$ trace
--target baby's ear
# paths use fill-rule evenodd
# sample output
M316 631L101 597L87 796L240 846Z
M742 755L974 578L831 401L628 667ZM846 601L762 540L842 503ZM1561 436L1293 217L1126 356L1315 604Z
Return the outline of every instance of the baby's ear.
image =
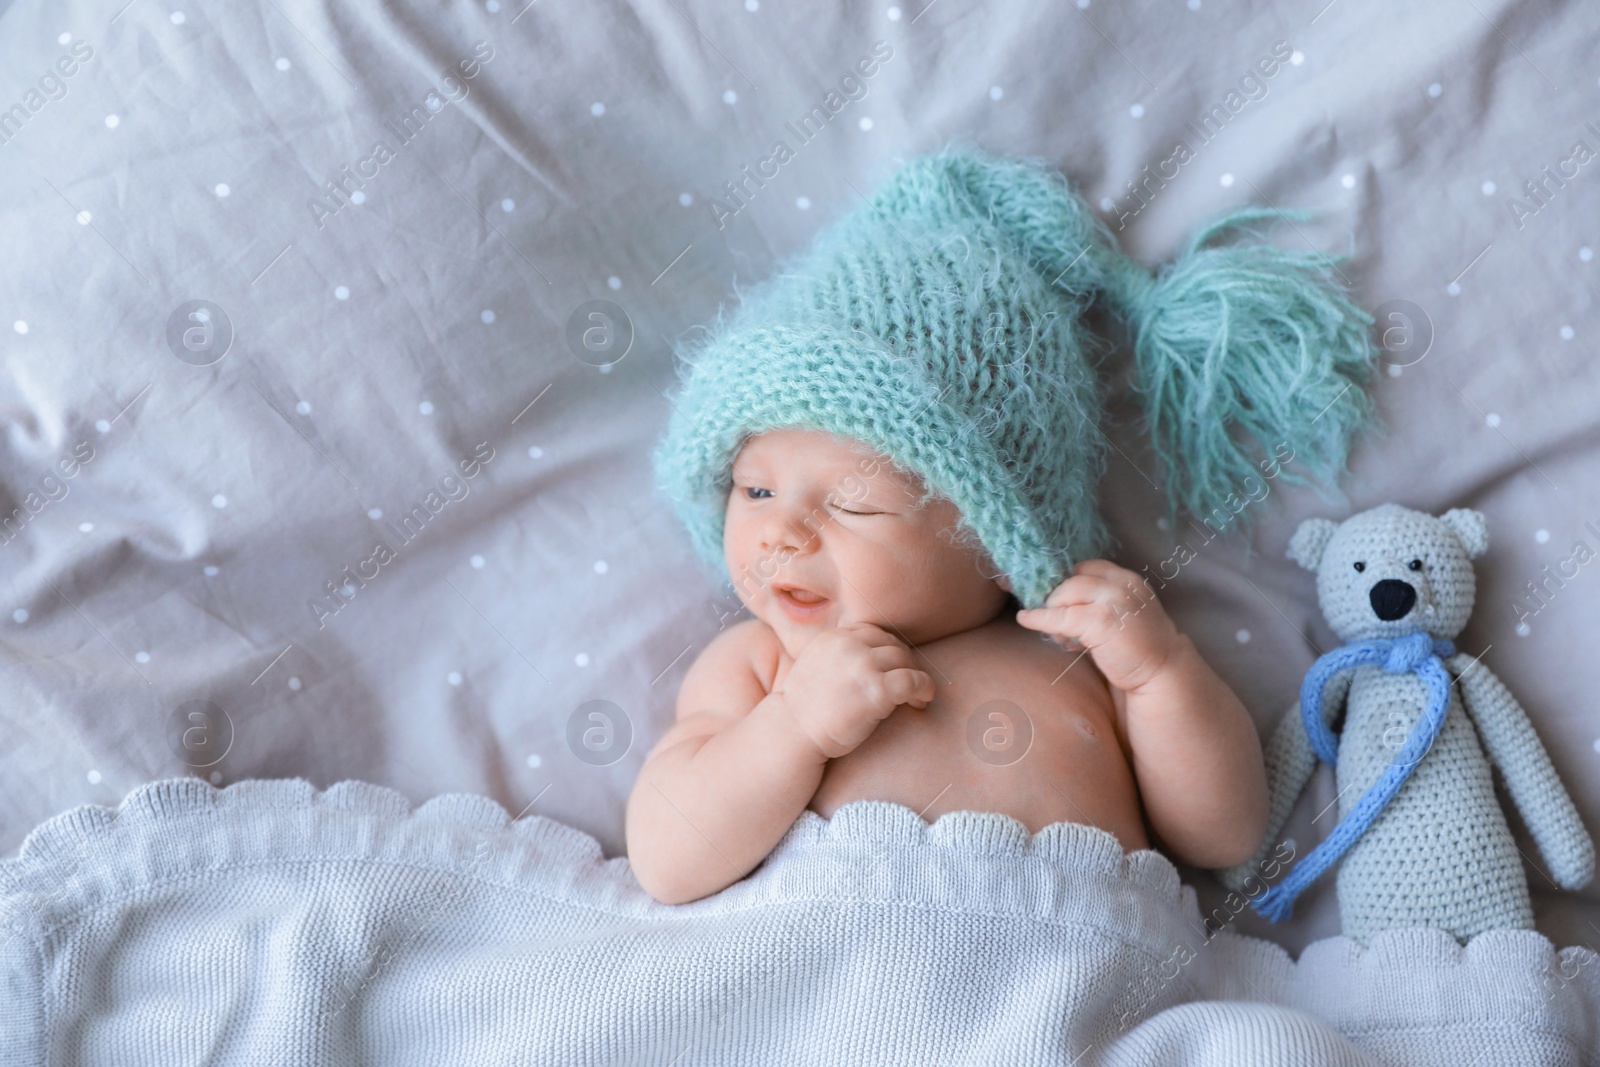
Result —
M1012 585L1008 577L1004 575L1000 575L995 580L998 586L1005 592L1010 593L1014 592Z
M1315 572L1319 565L1326 546L1338 527L1337 523L1324 518L1312 518L1304 521L1290 540L1286 555L1305 569Z

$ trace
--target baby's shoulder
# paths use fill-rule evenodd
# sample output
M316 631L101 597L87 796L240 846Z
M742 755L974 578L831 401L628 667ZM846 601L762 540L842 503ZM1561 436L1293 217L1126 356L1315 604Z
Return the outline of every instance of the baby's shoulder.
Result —
M677 703L677 715L679 719L706 711L746 711L768 691L759 685L767 655L763 630L768 629L756 619L736 623L721 630L695 655L680 685Z

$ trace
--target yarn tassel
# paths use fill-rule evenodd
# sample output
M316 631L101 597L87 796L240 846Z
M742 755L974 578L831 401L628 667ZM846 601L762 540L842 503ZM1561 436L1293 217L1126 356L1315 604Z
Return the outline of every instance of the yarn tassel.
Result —
M1228 498L1258 499L1268 477L1305 485L1302 470L1331 486L1345 473L1348 444L1356 433L1376 422L1374 407L1364 387L1373 378L1372 318L1348 299L1338 281L1337 265L1346 258L1256 244L1211 245L1222 232L1262 219L1308 220L1310 212L1253 207L1230 213L1194 233L1177 259L1155 275L1122 254L1109 227L1046 160L1024 157L998 162L963 155L951 147L944 152L962 187L1011 231L1026 256L1053 282L1071 319L1101 295L1133 331L1136 389L1141 401L1174 522L1180 506L1204 521L1221 509L1247 527L1254 514Z
M1268 920L1275 923L1286 920L1291 916L1295 894L1284 890L1283 886L1279 885L1272 888L1251 906L1254 910Z
M1272 216L1305 220L1309 213L1249 208L1225 216L1195 234L1179 257L1155 277L1111 248L1101 260L1109 298L1134 332L1136 383L1175 520L1179 503L1197 517L1209 516L1232 495L1242 500L1286 461L1294 461L1328 484L1344 474L1349 439L1374 419L1373 405L1363 387L1372 375L1371 317L1351 302L1331 277L1337 260L1316 252L1298 253L1267 245L1205 246L1220 231ZM1306 482L1293 471L1283 471L1285 481ZM1256 454L1241 437L1252 439L1261 451Z

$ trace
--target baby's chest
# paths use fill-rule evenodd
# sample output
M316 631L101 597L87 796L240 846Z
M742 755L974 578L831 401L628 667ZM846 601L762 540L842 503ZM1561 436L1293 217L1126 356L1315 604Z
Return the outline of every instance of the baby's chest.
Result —
M1087 822L1124 832L1137 825L1136 795L1131 774L1115 732L1109 698L1096 678L1072 674L1074 655L1064 654L1057 663L1037 657L994 654L994 648L933 650L925 667L935 679L936 696L928 708L897 707L854 752L830 761L811 807L826 816L841 804L858 799L890 799L918 811L930 822L948 810L999 811L1016 817L1034 830L1055 821Z

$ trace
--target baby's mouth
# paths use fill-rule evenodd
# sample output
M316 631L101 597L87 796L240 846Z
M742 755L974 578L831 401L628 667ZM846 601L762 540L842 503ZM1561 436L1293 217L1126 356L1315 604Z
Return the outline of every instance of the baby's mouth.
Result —
M829 602L827 598L809 590L797 587L779 585L774 587L774 594L787 614L798 620L802 620L814 617L820 614Z

